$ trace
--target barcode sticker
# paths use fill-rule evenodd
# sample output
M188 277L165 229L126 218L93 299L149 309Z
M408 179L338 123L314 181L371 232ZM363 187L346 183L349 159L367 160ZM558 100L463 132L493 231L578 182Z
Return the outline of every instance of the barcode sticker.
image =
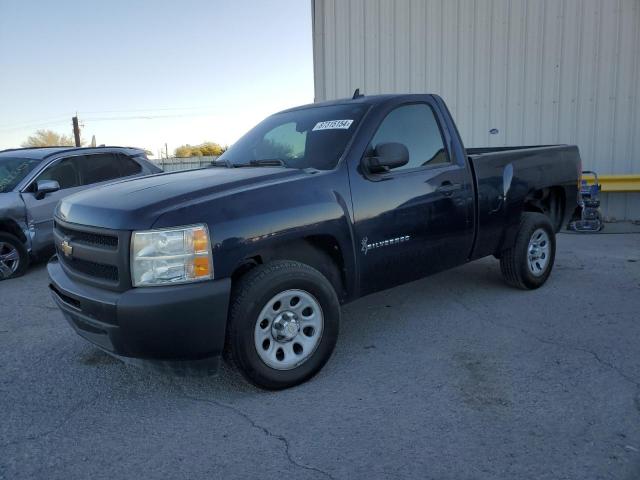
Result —
M335 120L319 122L313 127L312 131L324 130L335 129L349 129L354 120L348 119L344 119L342 120Z

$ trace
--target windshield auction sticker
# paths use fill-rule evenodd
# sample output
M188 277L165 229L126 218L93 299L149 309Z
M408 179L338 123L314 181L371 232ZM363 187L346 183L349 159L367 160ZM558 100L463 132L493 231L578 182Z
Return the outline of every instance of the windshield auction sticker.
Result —
M313 128L312 131L324 130L337 129L349 129L354 120L348 119L344 120L334 120L318 122Z

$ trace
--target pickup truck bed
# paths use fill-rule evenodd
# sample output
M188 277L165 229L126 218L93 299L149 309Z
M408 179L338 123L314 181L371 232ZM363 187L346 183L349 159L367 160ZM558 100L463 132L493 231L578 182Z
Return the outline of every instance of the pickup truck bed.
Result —
M477 186L477 237L471 258L475 259L496 253L503 243L512 241L523 206L547 214L556 232L560 230L568 214L573 213L573 208L568 208L568 201L574 208L577 202L577 191L565 188L561 185L571 185L578 178L581 166L577 147L564 145L482 148L466 149Z

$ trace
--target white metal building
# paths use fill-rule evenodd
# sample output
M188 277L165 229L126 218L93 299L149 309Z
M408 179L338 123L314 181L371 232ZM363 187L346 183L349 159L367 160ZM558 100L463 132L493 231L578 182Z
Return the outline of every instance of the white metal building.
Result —
M316 101L350 96L358 86L364 94L399 92L438 93L448 103L467 146L491 146L560 143L578 144L585 168L612 175L640 174L640 0L312 0L315 90ZM610 218L640 219L640 192L604 194L604 214ZM634 190L640 185L639 176L621 190ZM499 134L489 134L490 129L497 129Z

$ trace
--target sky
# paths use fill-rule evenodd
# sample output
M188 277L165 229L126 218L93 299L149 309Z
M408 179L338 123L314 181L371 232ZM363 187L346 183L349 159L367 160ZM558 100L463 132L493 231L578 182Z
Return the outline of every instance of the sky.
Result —
M89 142L94 134L98 144L133 146L149 149L155 155L168 144L169 153L182 144L197 144L207 141L230 145L265 116L285 108L313 102L313 76L311 6L309 0L172 0L46 1L0 0L0 149L17 147L38 129L50 129L62 134L72 135L71 117L77 113L81 124L82 138Z

